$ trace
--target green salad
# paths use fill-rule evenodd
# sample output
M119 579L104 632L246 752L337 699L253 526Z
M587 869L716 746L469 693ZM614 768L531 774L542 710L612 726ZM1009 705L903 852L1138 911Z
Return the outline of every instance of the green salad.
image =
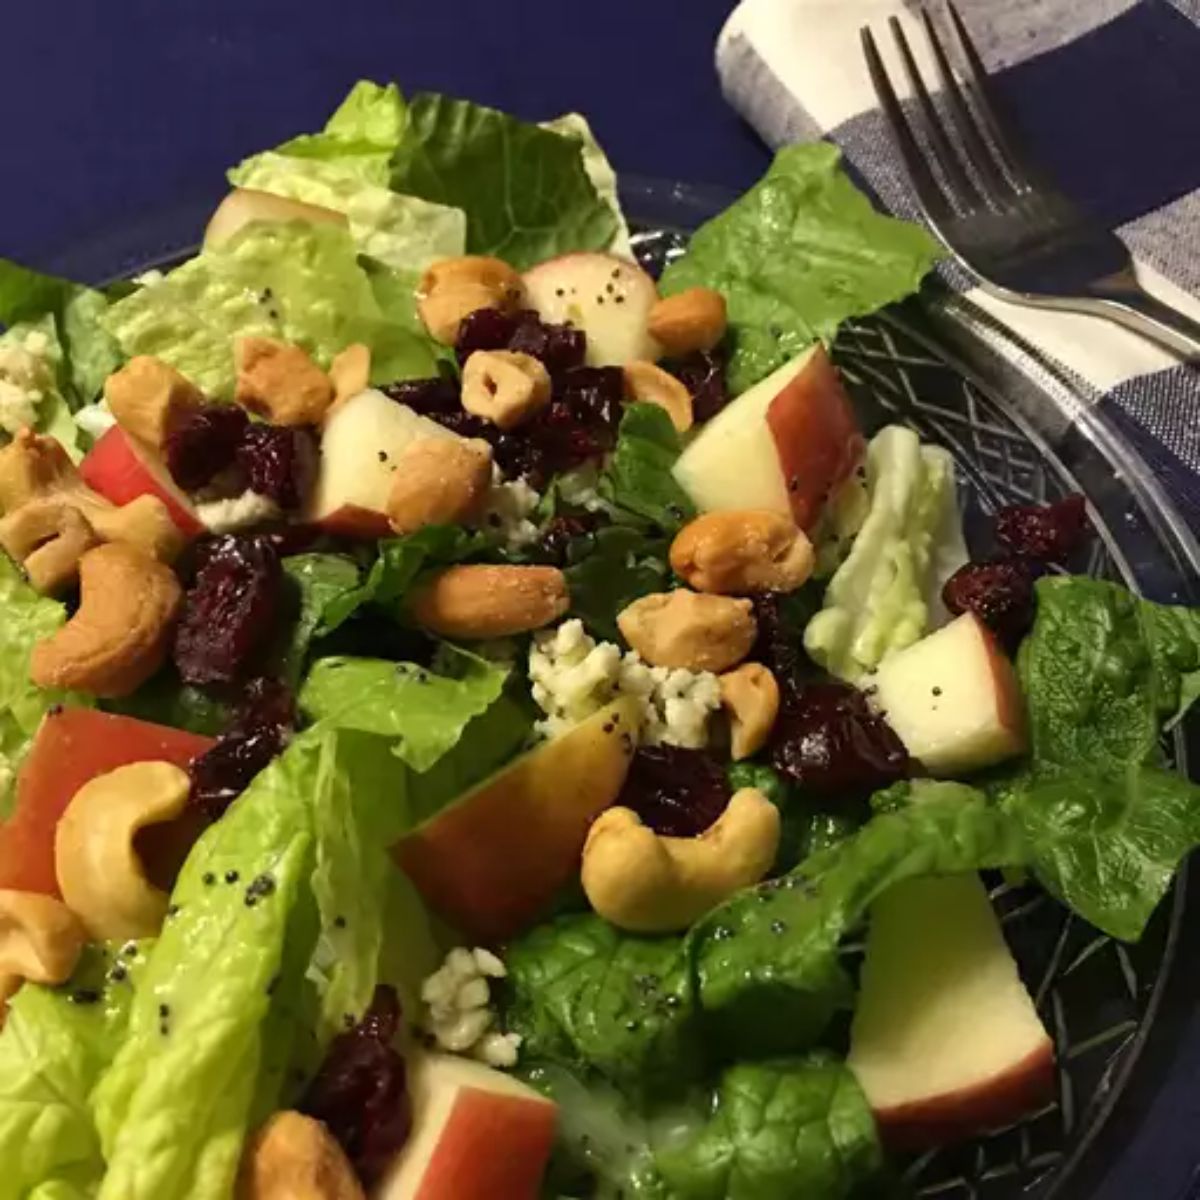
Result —
M103 290L0 264L0 1200L592 1200L835 1200L885 1189L900 1158L1020 1120L1054 1095L1055 1048L988 901L989 871L1029 881L1108 936L1137 941L1200 833L1200 790L1165 761L1163 736L1200 694L1200 611L1155 604L1074 570L1093 535L1082 496L999 510L988 555L973 558L963 540L952 457L905 426L869 426L827 350L841 324L914 293L939 253L922 229L875 212L825 143L784 148L761 180L660 268L622 213L614 171L580 115L533 125L470 102L360 82L323 127L238 163L196 255Z

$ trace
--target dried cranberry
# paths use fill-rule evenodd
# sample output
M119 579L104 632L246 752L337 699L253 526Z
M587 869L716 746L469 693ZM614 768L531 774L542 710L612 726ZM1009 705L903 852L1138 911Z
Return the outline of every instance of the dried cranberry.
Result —
M248 685L234 719L209 750L191 761L189 768L191 787L190 801L211 821L219 819L230 804L283 749L289 740L295 724L295 708L290 690L279 681L259 677Z
M586 338L584 333L567 324L552 324L541 321L535 312L525 310L518 314L515 328L507 344L508 349L530 355L540 360L553 378L566 371L583 365L586 353Z
M198 559L200 564L194 583L185 596L184 611L175 635L173 657L182 678L189 683L233 682L247 666L255 652L268 641L280 606L282 575L278 554L268 538L230 535L215 539Z
M777 720L770 745L771 761L778 771L803 788L818 795L862 796L909 774L911 763L902 743L880 714L873 712L860 689L843 683L810 684L789 697Z
M704 751L665 746L639 748L635 754L617 802L635 811L645 824L657 833L670 836L689 837L702 833L722 814L731 796L725 772L720 764Z
M444 375L430 378L404 381L387 385L382 389L389 397L423 415L434 417L461 411L459 384L456 379Z
M167 436L164 448L166 465L176 483L185 490L192 491L203 487L234 462L237 449L250 423L244 410L232 404L208 404L200 407L187 415Z
M456 356L461 366L472 353L481 350L507 349L517 325L517 316L491 308L483 308L470 313L460 323L455 345Z
M798 684L807 659L802 644L802 626L796 628L785 616L786 598L776 593L764 593L751 597L757 629L757 638L750 657L768 667L784 690L794 689Z
M1044 562L1063 564L1081 544L1089 529L1085 498L1077 493L1049 505L1013 505L1000 510L995 518L995 532L998 541L1012 554L1031 558Z
M404 1060L392 1045L401 1021L397 993L390 987L378 986L368 1012L352 1028L334 1038L319 1069L298 1106L301 1111L323 1122L344 1150L363 1184L369 1186L377 1181L405 1143L411 1128L411 1113Z
M947 609L955 615L971 611L1011 649L1031 627L1034 616L1034 596L1033 585L1040 571L1038 565L1026 558L1008 558L982 563L968 563L955 572L943 587L942 598Z
M287 428L257 423L246 428L237 449L235 460L244 473L250 490L274 500L282 509L297 509L304 503L315 480L318 460L317 444L313 432L307 428Z
M695 420L700 423L709 420L725 407L730 399L726 376L727 355L718 347L711 351L697 351L681 359L662 364L668 371L685 384L693 399L693 411Z

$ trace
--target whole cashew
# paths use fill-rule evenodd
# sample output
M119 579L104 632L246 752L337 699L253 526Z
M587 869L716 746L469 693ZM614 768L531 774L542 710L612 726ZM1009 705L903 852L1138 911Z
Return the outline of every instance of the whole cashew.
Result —
M289 1110L275 1113L245 1149L236 1192L237 1200L365 1200L365 1195L346 1156L325 1125L316 1119Z
M694 422L694 410L693 399L687 388L680 380L652 362L646 361L635 361L625 365L623 369L624 393L628 401L653 404L665 410L678 434L690 429Z
M204 399L199 390L177 370L158 358L143 355L134 357L106 380L104 387L105 398L114 417L124 431L140 441L157 449L162 449L168 437L187 415L199 407Z
M477 350L470 355L463 367L461 401L465 411L493 423L503 431L513 429L535 415L550 403L552 395L551 381L545 366L539 360L528 354L503 350Z
M328 373L335 390L334 405L366 389L369 383L371 366L371 352L369 347L361 343L354 343L342 350L331 362Z
M133 840L140 829L180 816L186 805L191 784L187 772L168 762L144 761L122 766L92 779L76 792L57 826L55 842L56 877L65 901L81 920L91 937L98 939L133 939L158 934L168 905L167 895L149 883Z
M245 408L277 425L290 426L319 424L334 400L335 384L302 347L265 337L245 336L235 341L235 355L237 366L236 401Z
M722 705L729 714L731 738L731 756L736 761L752 756L766 743L777 718L780 706L780 691L775 677L768 668L759 663L747 662L719 677Z
M34 645L30 667L31 680L39 686L82 690L101 697L127 696L149 678L163 662L171 629L183 600L182 588L172 570L137 549L117 541L89 550L79 561L81 600L75 615L54 634Z
M485 441L454 438L418 438L407 445L396 458L393 479L385 506L392 530L399 534L409 534L427 525L460 523L476 513L486 497L492 477L492 449Z
M666 593L653 593L637 599L618 614L617 623L621 633L630 646L652 665L700 671L723 672L747 657L758 634L751 601L679 589Z
M38 435L28 428L19 431L8 445L0 449L0 512L10 513L25 503L51 492L83 487L82 480L62 445L52 437Z
M665 355L679 357L700 350L711 350L723 337L727 324L726 302L721 293L702 287L694 287L673 295L659 299L650 310L648 317L649 334L662 346Z
M520 275L503 260L484 256L463 256L435 261L425 272L417 288L418 313L431 336L442 344L453 345L456 341L460 323L473 312L486 308L509 312L521 306L524 296L524 285Z
M0 1030L3 1029L7 1017L9 1001L19 990L25 981L21 976L11 973L0 973Z
M453 638L486 639L511 636L543 627L565 613L570 603L568 585L561 569L545 566L492 565L456 565L439 572L417 592L411 604L412 616L419 625L437 634Z
M672 569L697 591L736 595L748 595L770 591L791 592L803 584L812 573L815 553L808 538L787 515L765 510L728 510L707 513L689 522L675 537L669 550Z
M86 939L83 926L68 906L52 896L0 888L0 976L14 976L37 983L58 984L66 980L74 969Z
M44 500L32 500L0 520L0 545L13 559L21 564L31 585L42 594L51 595L67 590L77 578L79 560L86 551L99 544L99 539L90 523L77 507L62 500L48 498Z
M583 887L594 910L616 927L639 933L665 933L684 929L735 892L762 880L774 861L780 837L780 811L757 789L747 787L735 793L717 822L695 838L662 837L643 824L637 814L625 807L613 807L602 813L592 825L583 852L581 875Z

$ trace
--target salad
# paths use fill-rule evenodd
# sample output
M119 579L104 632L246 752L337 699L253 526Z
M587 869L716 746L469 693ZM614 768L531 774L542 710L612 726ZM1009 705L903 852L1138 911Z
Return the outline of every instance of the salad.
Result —
M1105 934L1136 941L1200 833L1200 789L1166 767L1161 738L1200 693L1200 611L1159 605L1074 571L1093 536L1081 496L994 513L992 545L967 552L949 454L901 425L867 429L825 348L842 322L913 293L938 254L922 229L875 213L825 144L784 148L760 183L704 227L656 279L635 257L611 166L580 116L532 125L473 103L362 82L324 126L238 164L194 258L101 291L0 262L0 997L0 1200L304 1200L647 1197L651 1200L837 1200L885 1185L894 1158L1016 1121L1053 1095L1056 1052L992 912L983 871L1028 878Z

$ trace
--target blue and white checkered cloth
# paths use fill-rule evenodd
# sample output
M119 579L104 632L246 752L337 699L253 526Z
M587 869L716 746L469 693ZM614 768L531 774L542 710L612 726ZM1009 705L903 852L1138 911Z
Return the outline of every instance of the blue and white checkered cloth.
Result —
M1039 160L1050 169L1065 190L1124 238L1137 259L1139 276L1148 289L1200 319L1200 0L958 0L958 6L1003 99ZM889 15L899 15L920 58L928 47L910 6L899 0L742 0L722 31L717 48L717 67L728 99L772 146L825 136L841 146L851 167L885 206L899 215L920 219L905 171L892 146L863 61L858 29L871 23L897 86L904 77L885 26ZM1200 370L1128 331L1100 319L1024 308L987 296L958 268L948 268L944 277L969 300L1074 376L1081 396L1101 407L1152 468L1194 525L1200 525ZM920 64L927 79L937 78L929 53Z

